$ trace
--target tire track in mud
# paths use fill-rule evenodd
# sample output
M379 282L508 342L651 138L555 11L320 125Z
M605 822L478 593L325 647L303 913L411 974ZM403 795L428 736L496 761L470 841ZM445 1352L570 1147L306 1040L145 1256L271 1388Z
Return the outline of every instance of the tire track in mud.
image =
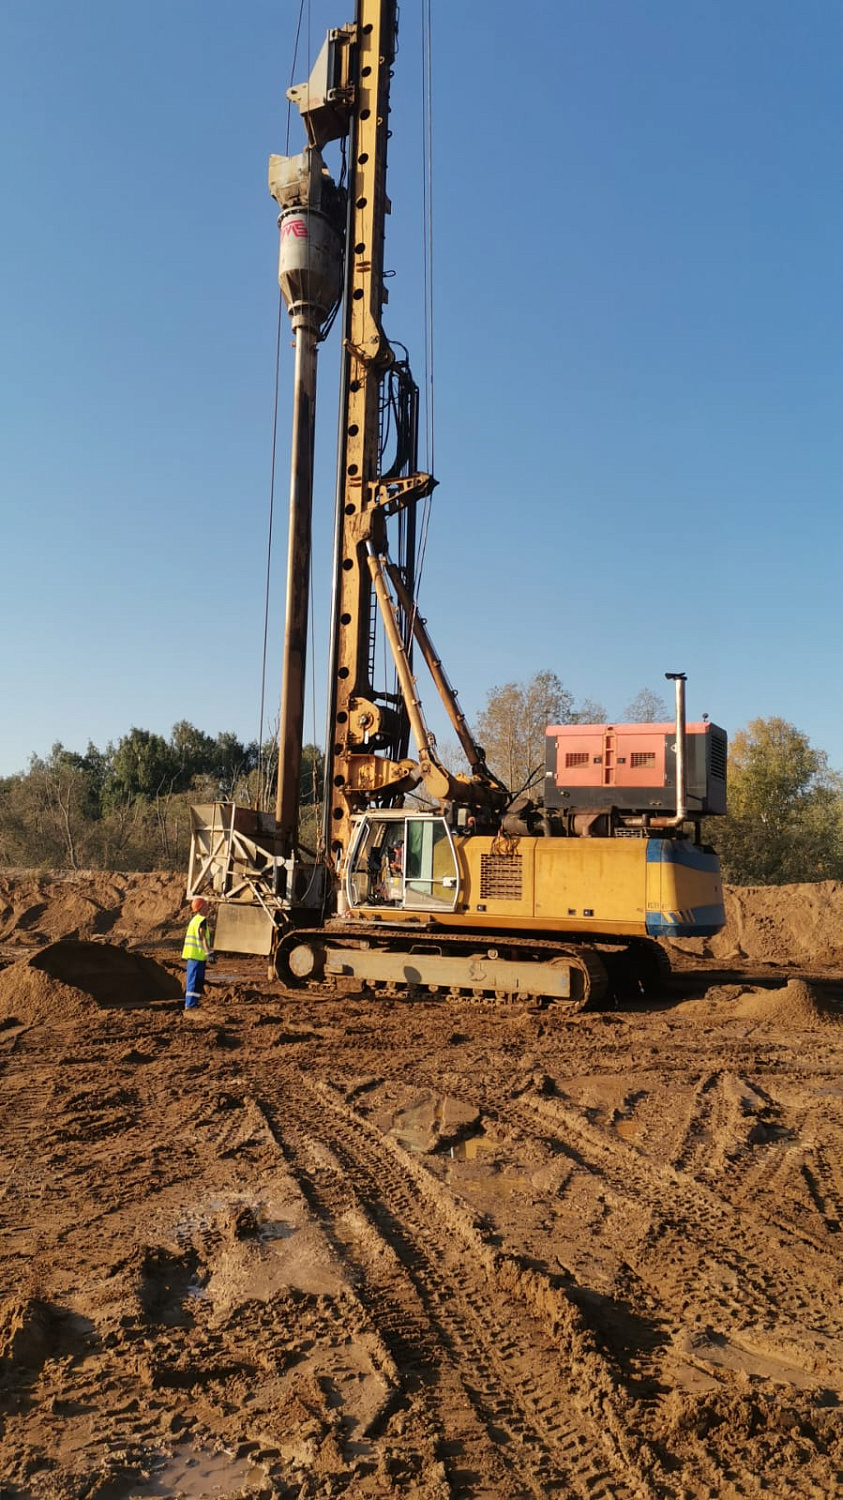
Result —
M696 1096L702 1101L698 1112L692 1111L686 1133L686 1144L674 1158L674 1168L693 1179L718 1177L718 1193L735 1208L803 1245L808 1245L822 1258L837 1259L837 1248L799 1221L798 1214L803 1207L821 1218L829 1235L838 1233L843 1219L843 1174L820 1141L813 1139L817 1106L786 1111L786 1107L743 1077L721 1071L708 1076ZM718 1144L714 1164L706 1152L706 1142L712 1138ZM781 1190L786 1182L790 1191L786 1194Z
M734 1101L725 1099L723 1081L727 1075L721 1067L706 1075L697 1086L693 1095L680 1145L673 1154L672 1165L676 1171L695 1178L699 1175L711 1176L713 1165L722 1168L725 1149L723 1142L731 1136L736 1117Z
M60 1214L51 1215L50 1206L59 1187L53 1172L43 1167L41 1145L50 1121L49 1105L53 1094L54 1075L51 1069L33 1067L31 1060L10 1059L3 1071L3 1107L0 1113L0 1126L5 1148L5 1158L0 1176L0 1243L4 1254L23 1258L28 1267L42 1243L51 1237L50 1225ZM39 1228L37 1234L31 1226L36 1216L32 1210L36 1203Z
M445 1455L457 1444L451 1471L459 1494L459 1469L482 1455L481 1470L492 1468L496 1496L565 1494L589 1500L619 1500L653 1494L619 1402L611 1371L591 1343L576 1309L549 1277L523 1267L493 1248L467 1209L395 1143L322 1088L305 1092L289 1079L261 1100L287 1162L332 1242L353 1269L369 1316L403 1375L406 1398L421 1408ZM312 1158L312 1140L338 1164L332 1171ZM354 1232L354 1221L361 1216L374 1237Z
M816 1143L812 1148L813 1166L806 1161L801 1162L801 1171L813 1204L822 1218L829 1233L839 1234L843 1225L843 1172L839 1159L831 1153L825 1144Z
M773 1270L769 1254L770 1223L751 1212L738 1211L712 1186L701 1183L679 1169L659 1166L620 1140L616 1142L559 1099L506 1102L496 1098L485 1102L483 1111L518 1128L551 1135L557 1149L571 1150L579 1168L600 1177L601 1190L620 1206L643 1201L651 1214L652 1226L638 1253L637 1274L663 1302L668 1289L670 1301L683 1306L689 1286L699 1295L705 1285L706 1271L714 1265L710 1248L716 1243L716 1280L712 1279L707 1301L713 1314L721 1318L727 1310L737 1323L780 1319L782 1313L803 1322L811 1304L803 1293L807 1271L799 1237L786 1232L791 1246L778 1245L778 1266ZM822 1325L809 1330L822 1341L833 1323L836 1333L843 1331L843 1321L832 1312L837 1300L833 1290L839 1283L839 1260L832 1247L826 1246L821 1276L817 1265L811 1266L815 1307L825 1305Z
M716 1240L719 1272L711 1293L711 1311L720 1317L727 1307L736 1320L778 1319L780 1309L801 1320L808 1304L801 1290L809 1275L815 1303L838 1302L839 1256L836 1245L824 1243L778 1213L773 1215L750 1200L734 1201L735 1187L723 1177L704 1183L682 1165L659 1166L634 1147L586 1120L581 1112L558 1096L508 1099L501 1088L473 1077L469 1095L464 1080L419 1060L414 1077L416 1084L456 1095L482 1111L486 1117L538 1142L545 1139L556 1161L561 1150L576 1168L599 1180L601 1191L618 1207L645 1206L652 1225L647 1241L639 1249L643 1263L638 1272L662 1302L668 1244L673 1262L669 1274L677 1279L677 1306L688 1300L681 1287L700 1287ZM721 1069L707 1075L702 1088L704 1128L725 1129L734 1143L738 1116L734 1100L724 1101L720 1087ZM818 1191L827 1205L839 1206L843 1171L834 1176L830 1161L816 1152L823 1185ZM779 1255L786 1262L775 1274L770 1267L769 1238L772 1227L778 1231ZM755 1096L754 1086L730 1072L733 1095L744 1085ZM816 1253L809 1269L805 1266L803 1249L807 1239ZM721 1167L732 1176L741 1168L724 1154ZM402 1083L404 1071L385 1067L383 1076ZM697 1134L693 1106L685 1139ZM680 1144L676 1154L681 1163L688 1149ZM812 1331L820 1335L828 1328L828 1320ZM759 1149L779 1150L776 1144ZM831 1233L836 1215L831 1214Z
M684 1179L681 1173L645 1161L638 1151L610 1137L557 1099L503 1101L488 1097L483 1113L535 1141L549 1134L557 1161L560 1146L579 1170L594 1176L604 1199L623 1211L643 1201L652 1214L651 1228L639 1245L629 1247L629 1261L614 1291L623 1299L654 1308L665 1326L673 1325L672 1356L665 1365L660 1349L650 1361L639 1339L631 1370L651 1377L652 1391L671 1385L676 1355L698 1367L716 1386L716 1394L702 1402L703 1428L684 1431L684 1479L695 1473L705 1493L753 1497L758 1493L752 1423L762 1428L767 1419L763 1397L754 1416L745 1376L738 1388L739 1429L724 1442L729 1425L707 1431L704 1413L711 1399L715 1413L731 1411L735 1378L727 1359L748 1350L749 1370L760 1359L801 1370L815 1382L840 1390L843 1374L840 1357L838 1304L839 1264L830 1246L825 1245L823 1275L809 1274L800 1237L776 1238L772 1256L769 1224L749 1221L720 1199L716 1189ZM648 1400L645 1388L638 1408L642 1438L649 1434L658 1453L672 1448L676 1438L657 1400ZM709 1335L714 1334L715 1363L694 1360L693 1304L704 1306ZM806 1479L806 1488L791 1491L809 1496L834 1492L835 1470L830 1459L820 1463L820 1483ZM626 1282L638 1283L643 1295L629 1297ZM717 1367L717 1347L727 1350L726 1367ZM823 1290L803 1295L812 1282ZM674 1465L664 1452L667 1475ZM483 1089L474 1091L473 1103L479 1102ZM660 1493L671 1494L669 1479Z
M815 1105L792 1110L786 1123L779 1126L779 1138L765 1145L750 1164L737 1185L728 1185L728 1197L736 1208L757 1213L754 1202L765 1204L763 1216L769 1224L823 1256L835 1253L820 1231L807 1226L800 1217L805 1211L820 1218L828 1235L840 1233L843 1222L843 1173L836 1156L830 1154L827 1145L816 1139L814 1118L819 1111Z
M500 1087L472 1076L470 1092L465 1089L465 1079L418 1058L414 1066L414 1084L456 1095L518 1134L539 1142L544 1138L556 1161L561 1150L579 1170L596 1179L607 1201L622 1209L644 1207L652 1225L646 1239L630 1246L638 1273L660 1305L687 1306L690 1292L716 1322L728 1318L737 1328L748 1322L780 1322L783 1313L811 1334L811 1356L828 1345L826 1335L843 1327L830 1311L812 1325L808 1318L810 1307L838 1307L839 1259L836 1246L809 1239L815 1253L808 1268L804 1262L805 1230L779 1215L773 1216L753 1202L731 1203L734 1187L723 1178L706 1184L678 1165L660 1165L585 1119L576 1108L557 1097L508 1100ZM704 1109L707 1120L737 1118L718 1097L721 1069L705 1077ZM384 1061L383 1078L405 1084L406 1072ZM770 1264L770 1234L776 1230L777 1266ZM685 1130L685 1140L695 1135L694 1107ZM731 1175L740 1169L737 1163L724 1157L723 1165ZM839 1384L840 1373L836 1366L828 1373ZM675 1150L681 1162L685 1148L681 1143Z

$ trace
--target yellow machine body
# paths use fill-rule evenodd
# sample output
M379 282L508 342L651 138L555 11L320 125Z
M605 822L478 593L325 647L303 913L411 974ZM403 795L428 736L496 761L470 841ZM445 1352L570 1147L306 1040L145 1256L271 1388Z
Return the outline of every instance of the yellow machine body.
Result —
M347 919L391 923L413 919L426 926L492 932L580 935L597 938L702 936L720 931L725 920L719 862L712 850L676 838L559 838L454 835L443 817L402 812L368 814L359 819L346 882Z

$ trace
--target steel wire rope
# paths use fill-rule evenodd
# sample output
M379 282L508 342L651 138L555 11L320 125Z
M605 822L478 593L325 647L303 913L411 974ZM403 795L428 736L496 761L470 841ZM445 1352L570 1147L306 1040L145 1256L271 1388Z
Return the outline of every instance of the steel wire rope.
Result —
M432 27L431 0L423 0L422 17L422 202L423 224L423 389L425 444L425 471L432 475L434 471L433 402L434 387L433 368L433 253L432 163L433 158L432 123ZM418 612L418 596L422 583L432 508L431 495L423 501L422 521L416 549L415 582L412 614L409 623L409 635L412 639Z
M425 471L432 474L434 470L433 407L433 236L432 189L432 27L431 0L423 0L422 19L422 133L423 299L423 392L425 439ZM422 581L431 514L431 497L427 496L423 502L421 533L416 549L413 609L408 624L408 639L412 639L418 608L417 596ZM397 692L397 672L394 683Z
M431 0L424 0L423 7L423 210L424 233L423 238L424 393L425 431L426 452L425 456L426 472L434 474L434 350L433 333L434 311L433 286L433 209L432 56L432 27ZM425 499L416 573L417 589L422 581L432 506L430 495Z

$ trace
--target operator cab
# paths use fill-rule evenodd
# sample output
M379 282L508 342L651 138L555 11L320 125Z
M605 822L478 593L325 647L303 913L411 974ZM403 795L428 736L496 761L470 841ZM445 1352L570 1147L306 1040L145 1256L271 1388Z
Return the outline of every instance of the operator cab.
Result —
M359 818L349 857L346 891L349 909L374 907L422 911L452 911L456 906L460 891L458 862L451 832L445 819L437 814L412 814L403 809L374 811Z

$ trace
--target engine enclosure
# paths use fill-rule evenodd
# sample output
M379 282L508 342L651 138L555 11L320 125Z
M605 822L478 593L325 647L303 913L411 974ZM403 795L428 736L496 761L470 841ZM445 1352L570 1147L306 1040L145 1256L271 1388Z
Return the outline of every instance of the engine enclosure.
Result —
M668 815L677 809L676 761L676 724L648 723L549 726L546 732L545 806L550 810L600 810L612 808L630 814ZM686 803L689 818L726 814L727 734L721 727L706 721L685 725Z

